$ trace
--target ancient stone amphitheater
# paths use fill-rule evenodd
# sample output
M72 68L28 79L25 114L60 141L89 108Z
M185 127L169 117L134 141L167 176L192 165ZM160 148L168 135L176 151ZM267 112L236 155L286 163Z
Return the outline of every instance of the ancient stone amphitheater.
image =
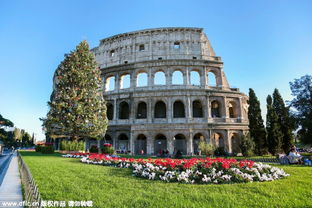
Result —
M248 130L247 103L247 96L235 88L230 87L223 69L223 63L220 57L216 55L209 41L202 28L194 28L182 27L172 28L164 28L148 29L120 34L101 40L99 46L90 50L95 54L97 62L101 68L105 89L104 96L107 103L107 114L109 121L109 126L105 138L106 142L112 143L116 150L127 151L137 154L156 154L167 149L171 154L178 150L187 155L198 153L198 143L202 139L219 147L224 147L227 152L232 153L238 152L241 135Z

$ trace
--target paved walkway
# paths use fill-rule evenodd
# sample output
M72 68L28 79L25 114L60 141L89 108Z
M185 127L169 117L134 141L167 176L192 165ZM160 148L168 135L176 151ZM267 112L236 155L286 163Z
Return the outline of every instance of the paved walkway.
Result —
M0 207L18 207L18 208L22 207L17 204L13 205L14 204L2 204L5 203L12 203L16 202L18 203L23 201L22 190L21 185L20 174L18 168L18 161L17 157L16 152L15 152L8 168L6 174L0 187Z

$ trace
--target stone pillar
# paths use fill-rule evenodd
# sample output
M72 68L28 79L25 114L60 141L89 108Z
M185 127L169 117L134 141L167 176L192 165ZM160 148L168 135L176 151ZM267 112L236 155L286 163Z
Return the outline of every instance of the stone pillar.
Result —
M226 97L223 97L223 101L222 106L223 106L222 111L222 118L228 119L229 118L229 114L227 102Z
M114 99L114 110L113 114L114 112L113 117L114 122L116 122L117 118L118 120L117 107L117 99Z
M190 97L191 96L187 95L186 102L186 116L187 120L191 120L192 118L192 113L191 102Z
M135 70L134 72L133 70L131 74L130 72L130 89L132 89L136 87L137 81L136 83L137 78Z
M207 75L206 70L204 67L201 71L200 76L200 83L201 81L200 85L203 87L206 87L207 83Z
M131 130L130 132L129 139L129 146L128 147L131 152L131 155L135 154L134 153L134 134Z
M172 105L173 107L172 101L172 97L168 97L167 100L167 109L166 107L167 111L166 113L167 115L167 119L168 123L171 123L172 121L173 116L173 112Z
M153 81L154 79L154 75L153 77L154 73L153 75L151 68L148 72L148 86L149 88L153 86L154 85Z
M193 155L194 151L193 142L193 133L191 129L189 133L189 138L187 138L187 151L188 155Z
M152 123L152 119L153 113L152 115L153 110L152 103L152 99L150 98L148 98L147 105L147 121L148 123Z
M189 72L190 74L189 68L188 70L187 68L185 73L183 73L183 84L186 85L190 85L190 76Z
M238 117L238 119L239 117L241 121L244 120L243 110L242 99L240 96L239 99L238 110L239 108Z
M166 84L167 86L172 85L172 75L171 71L165 71L166 79Z
M153 138L151 134L147 135L147 154L150 155L154 154L154 142Z
M224 141L226 140L227 142L227 149L226 147L227 152L232 153L232 148L231 139L229 135L230 134L229 130L226 130L226 139Z
M116 73L116 74L115 78L116 76L115 81L115 90L118 91L120 90L120 78L119 73Z
M207 113L206 117L207 119L208 122L211 118L211 108L210 99L208 95L206 100L207 104L206 107Z

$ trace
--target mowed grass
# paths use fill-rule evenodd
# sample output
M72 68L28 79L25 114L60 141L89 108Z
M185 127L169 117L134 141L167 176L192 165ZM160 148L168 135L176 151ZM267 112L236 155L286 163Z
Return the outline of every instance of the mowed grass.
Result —
M44 155L40 153L30 152L21 152L23 159L27 164L37 184L42 197L46 200L71 201L92 200L95 207L103 208L110 207L133 207L137 208L156 207L185 207L189 208L194 207L253 207L312 207L312 167L296 166L279 166L292 176L272 182L259 182L243 184L209 185L196 185L172 183L167 183L159 181L152 181L135 177L132 174L130 169L125 169L85 164L79 162L79 159L67 158L62 158L60 154Z

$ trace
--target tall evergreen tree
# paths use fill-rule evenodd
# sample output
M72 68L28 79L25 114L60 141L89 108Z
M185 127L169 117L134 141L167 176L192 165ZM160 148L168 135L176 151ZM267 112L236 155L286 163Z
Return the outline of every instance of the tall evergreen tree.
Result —
M267 100L267 110L266 127L268 136L268 146L269 152L273 154L274 156L277 152L278 154L281 150L283 136L278 116L274 108L272 99L271 95L268 95Z
M300 129L299 129L298 133L300 140L304 143L308 144L312 144L312 76L310 75L305 75L298 79L296 79L292 82L290 82L290 86L292 93L294 97L292 101L291 102L291 107L293 108L292 115L296 123Z
M70 54L65 55L65 59L58 67L54 75L54 89L51 96L51 100L48 104L51 110L47 113L47 118L41 119L47 134L53 138L62 137L70 137L73 141L82 138L95 138L99 139L105 134L107 126L106 109L106 105L103 96L103 83L100 75L100 71L95 60L94 54L90 52L88 43L84 40Z
M285 106L283 99L278 90L279 89L275 89L273 93L273 107L278 117L278 121L279 121L281 127L281 131L283 135L282 144L282 148L285 153L289 152L291 147L293 143L293 136L292 132L293 128L293 125L290 118L289 113L289 108Z
M259 155L262 155L267 153L268 148L266 132L263 122L264 122L262 118L260 106L260 103L253 89L249 88L249 106L248 110L249 128L251 138L253 138L255 143L255 153Z

